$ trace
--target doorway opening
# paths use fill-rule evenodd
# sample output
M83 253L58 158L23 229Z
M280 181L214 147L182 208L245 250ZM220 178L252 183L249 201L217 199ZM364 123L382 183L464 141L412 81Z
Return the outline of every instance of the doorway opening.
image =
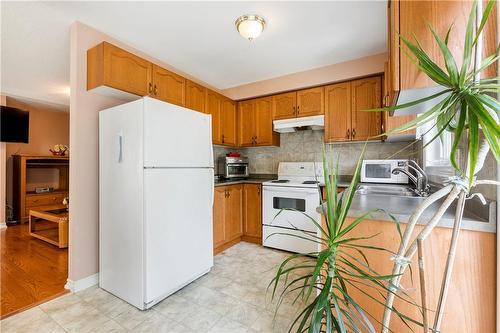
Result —
M0 318L5 318L68 292L64 287L68 277L69 181L69 111L67 106L62 106L16 97L2 96L2 122L15 129L18 134L25 131L25 136L10 137L2 134L1 146L2 176L4 180L2 210L2 223L0 231L1 274L0 279ZM27 121L18 121L27 117Z

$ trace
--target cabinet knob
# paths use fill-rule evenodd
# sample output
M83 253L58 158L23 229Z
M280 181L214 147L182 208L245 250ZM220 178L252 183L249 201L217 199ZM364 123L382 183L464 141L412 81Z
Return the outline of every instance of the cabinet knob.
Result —
M350 129L347 129L347 138L350 139Z
M297 116L299 114L300 110L300 106L297 106Z
M156 85L154 85L154 95L157 95L158 93L158 89Z
M355 129L352 129L352 138L354 138L356 134L356 133Z
M148 86L148 93L151 94L153 90L153 86L152 83L149 83Z
M225 139L224 135L222 133L222 143L224 143L224 139Z

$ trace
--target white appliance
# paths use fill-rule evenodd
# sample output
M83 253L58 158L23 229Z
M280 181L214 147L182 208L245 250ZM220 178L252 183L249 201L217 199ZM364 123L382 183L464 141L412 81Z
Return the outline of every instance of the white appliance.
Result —
M275 132L282 133L297 132L295 131L307 129L314 130L320 130L324 129L324 115L317 115L319 116L297 117L289 119L277 120L273 121L273 128Z
M321 236L321 232L303 212L320 223L322 215L315 210L320 204L320 184L324 183L322 162L280 162L278 169L278 180L263 182L263 246L299 253L311 253L320 251L320 245L310 241L288 235L293 234L303 237L311 236ZM299 211L281 210L287 208Z
M361 182L372 183L381 183L404 184L408 184L409 181L408 176L401 172L397 174L393 174L392 171L396 168L402 168L408 170L408 159L388 159L386 160L363 160L362 165L360 178Z
M99 255L100 261L99 286L142 310L150 307L209 271L213 265L212 215L214 179L210 116L147 97L102 111L99 114L99 199L100 203L99 224Z

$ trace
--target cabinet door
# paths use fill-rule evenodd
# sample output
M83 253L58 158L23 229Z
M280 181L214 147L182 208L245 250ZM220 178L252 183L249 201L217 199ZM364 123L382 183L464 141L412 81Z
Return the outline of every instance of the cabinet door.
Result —
M278 134L273 132L273 128L272 109L273 101L271 97L267 97L265 98L260 98L255 101L255 128L256 144L260 146L264 146L275 145L275 141Z
M324 87L318 87L309 89L301 90L297 92L297 117L302 117L309 116L320 115L324 114Z
M99 68L98 63L93 63L93 59L101 59L98 54L92 55L94 51L97 53L102 52L103 56L103 81L101 84L130 93L141 96L145 96L149 94L149 85L151 82L151 72L152 64L149 62L126 51L106 42L104 42L95 48L89 51L88 62L88 80L88 89L94 88L91 78L95 78L96 85L99 84L98 73L93 73L95 68Z
M226 186L221 186L219 187L215 187L214 192L213 218L213 247L216 248L222 245L226 242L226 238L225 213L224 213L226 197Z
M400 29L399 20L399 0L389 0L388 3L387 15L388 19L388 56L389 54L385 77L387 91L383 96L387 96L384 102L387 105L393 105L396 103L400 88L399 65L400 67L400 41L398 33Z
M227 186L228 195L225 202L225 208L224 210L226 230L226 241L231 241L238 237L242 237L241 236L243 232L242 225L242 198L243 192L241 183L240 185L235 185Z
M230 146L237 146L237 124L236 107L236 103L229 99L223 98L221 103L222 125L222 134L221 138L222 144Z
M390 117L389 112L384 112L383 115L383 132L388 132L397 128L401 126L406 123L415 119L416 115L396 116L391 116ZM391 137L401 135L415 135L416 133L416 129L414 128L409 130L408 130L398 133L391 135Z
M222 144L222 130L221 123L222 125L221 108L221 104L222 100L221 96L217 93L211 90L207 89L206 102L206 112L212 116L212 138L213 144Z
M325 115L325 131L324 136L325 142L338 141L349 141L351 137L350 127L351 129L351 86L350 82L345 82L326 86L325 89L325 102L326 106Z
M262 241L262 222L261 199L261 184L244 184L243 191L243 231L244 235L250 237L254 238L253 240L260 244Z
M193 110L201 112L205 112L205 108L206 88L189 80L186 80L186 94L185 107Z
M286 93L273 96L273 120L284 119L288 119L296 117L296 104L297 92L289 92L291 93Z
M181 76L160 67L156 65L153 65L153 72L152 76L153 84L153 97L171 103L182 106L186 105L185 104L185 79Z
M434 39L428 25L432 25L439 36L444 37L452 24L448 46L453 56L460 64L463 56L463 48L468 17L473 3L472 1L399 1L399 13L400 35L413 41L413 33L434 62L444 68L444 61L438 45ZM400 78L401 90L435 86L436 84L418 69L405 54L406 46L402 45L400 52ZM498 6L494 6L483 32L484 42L483 55L484 59L494 53L498 43L496 35L497 28L496 11ZM497 71L495 63L482 73L482 78L496 76Z
M246 100L238 103L239 121L239 144L242 146L253 146L254 142L255 132L255 119L256 121L255 112L255 100Z
M351 84L351 99L352 103L351 122L351 140L358 141L363 141L371 137L381 134L381 119L382 117L381 112L369 112L365 110L381 107L381 78L378 76L352 81ZM376 138L373 140L379 140L382 138Z

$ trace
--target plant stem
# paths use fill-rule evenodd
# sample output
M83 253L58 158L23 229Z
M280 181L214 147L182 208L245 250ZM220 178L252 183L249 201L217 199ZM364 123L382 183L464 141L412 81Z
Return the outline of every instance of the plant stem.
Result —
M427 295L426 291L425 274L425 266L423 248L423 240L419 238L417 240L418 256L419 264L418 262L419 270L420 283L421 297L421 301L423 320L423 329L424 333L428 333L429 328L428 323L427 303L426 300Z
M442 321L448 293L449 284L451 279L458 240L464 209L466 197L466 193L463 189L459 197L458 203L456 209L455 219L451 242L446 265L445 272L442 283L440 293L433 329L436 333L439 331Z

